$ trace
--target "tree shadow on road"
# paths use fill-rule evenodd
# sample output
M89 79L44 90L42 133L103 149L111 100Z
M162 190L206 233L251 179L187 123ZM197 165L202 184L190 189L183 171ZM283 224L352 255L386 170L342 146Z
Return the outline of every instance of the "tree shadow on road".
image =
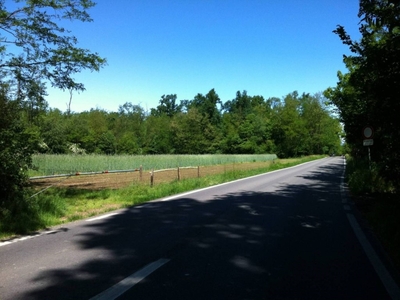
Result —
M343 243L338 243L338 239L351 239L355 237L340 233L346 220L342 210L339 185L343 167L339 164L331 164L297 177L294 184L289 184L283 179L273 192L251 191L228 193L210 200L198 200L189 197L166 201L154 201L124 210L106 219L86 223L84 233L77 233L73 240L81 255L88 256L84 263L71 261L62 268L42 271L34 280L38 288L23 297L31 299L87 299L105 290L148 264L161 258L168 258L177 266L164 274L164 267L134 288L139 298L155 299L163 295L163 299L202 299L211 295L219 299L257 299L269 296L281 299L290 298L296 292L297 297L311 299L328 295L331 290L345 289L353 282L350 278L357 275L350 269L344 276L341 269L348 261L338 259L334 252L353 251L343 248ZM185 289L176 289L179 277L185 285ZM321 264L314 264L317 259ZM287 269L293 270L288 274Z

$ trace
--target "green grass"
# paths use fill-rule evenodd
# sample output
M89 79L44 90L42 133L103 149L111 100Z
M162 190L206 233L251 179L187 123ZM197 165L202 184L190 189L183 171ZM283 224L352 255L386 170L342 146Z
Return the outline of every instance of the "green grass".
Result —
M394 192L393 187L384 180L378 173L377 166L373 164L369 165L368 161L355 160L350 157L347 160L346 177L352 197L358 209L382 244L385 249L389 254L396 267L400 270L400 195Z
M40 176L58 174L69 174L79 172L96 172L108 170L119 170L136 169L142 166L144 170L159 169L190 166L201 166L245 162L252 162L269 161L277 158L275 154L245 155L117 155L113 156L109 155L57 155L39 154L33 156L33 160L34 170L29 171L29 176Z
M29 214L24 214L23 218L7 218L7 220L0 220L0 239L26 233L77 220L86 218L121 208L133 206L147 201L164 197L187 191L214 185L274 170L280 169L320 158L323 156L312 156L303 158L283 160L278 160L277 162L266 167L254 170L240 170L239 168L219 174L197 178L187 179L170 183L158 184L153 187L146 185L135 184L129 187L117 190L102 190L98 191L66 188L52 188L30 199L31 208Z
M400 270L400 200L398 195L391 193L375 193L371 194L354 196L353 198L357 207L367 221L370 226L391 258L396 267Z

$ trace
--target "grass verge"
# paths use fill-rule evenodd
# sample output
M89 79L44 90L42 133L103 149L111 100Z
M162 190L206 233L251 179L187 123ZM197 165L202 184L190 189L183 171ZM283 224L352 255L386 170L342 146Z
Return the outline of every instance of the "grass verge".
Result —
M349 157L347 161L346 176L352 198L357 208L364 218L373 232L387 252L396 268L400 271L400 195L394 192L393 187L388 184L379 176L378 171L375 165L369 165L367 161L357 161Z
M108 189L100 190L90 190L67 188L53 188L29 200L30 208L29 212L23 214L18 218L8 218L5 220L0 220L0 240L8 239L20 235L47 228L69 222L87 218L118 209L128 207L152 200L192 190L210 186L234 180L285 168L321 158L324 156L308 156L308 157L289 159L279 159L272 163L266 167L249 170L241 170L239 164L234 170L222 172L218 174L197 178L186 179L167 183L161 183L152 187L142 184L134 184L128 187L115 190Z

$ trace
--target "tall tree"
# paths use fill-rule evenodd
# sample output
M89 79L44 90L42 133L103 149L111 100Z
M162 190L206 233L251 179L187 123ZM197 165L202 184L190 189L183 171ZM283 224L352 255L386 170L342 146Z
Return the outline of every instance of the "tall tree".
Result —
M371 126L375 129L374 142L372 149L372 158L380 167L381 174L400 188L400 184L398 180L400 176L400 124L397 120L400 109L400 91L399 87L400 77L400 1L390 0L360 0L359 16L361 20L359 30L362 36L360 41L353 41L342 26L338 26L334 32L338 34L343 43L349 46L352 56L344 56L344 61L349 71L348 75L339 73L339 81L337 87L328 89L325 94L338 108L342 120L345 126L347 143L352 146L354 155L366 155L366 150L362 143L362 129L366 126Z
M25 196L24 189L27 183L26 170L30 168L32 163L31 159L34 149L34 143L36 140L31 141L32 137L27 131L21 119L20 110L18 103L7 98L7 91L1 86L0 93L0 160L1 164L0 173L0 217L5 219L12 218L25 209L28 205L25 201Z
M182 104L180 105L176 103L177 98L177 94L172 94L168 95L164 95L162 96L156 109L151 109L151 114L155 116L166 115L169 117L173 117L177 113L181 112L182 108Z
M67 117L60 110L56 109L49 109L45 115L40 125L41 135L42 141L40 149L43 152L58 154L62 154L67 152L68 147L67 132Z
M15 90L16 98L23 99L33 92L43 94L43 88L32 90L32 85L44 81L49 81L52 86L65 90L84 90L83 83L76 82L72 75L84 69L94 70L98 71L106 63L105 59L100 57L97 53L93 53L88 50L77 47L77 39L67 30L59 25L57 21L63 19L87 22L92 21L87 11L96 4L89 0L46 0L24 1L15 0L14 6L8 3L12 9L7 8L4 0L0 4L0 71L3 79L15 84Z
M208 118L212 125L218 125L221 120L221 115L220 110L217 106L222 104L220 99L218 95L215 90L216 89L211 89L205 96L199 93L194 98L190 103L190 107L196 108L202 115Z
M94 6L94 2L87 0L23 0L8 1L0 0L0 79L1 91L0 124L4 124L0 129L0 157L2 162L7 164L6 168L1 167L1 172L7 172L1 179L0 217L11 216L16 217L18 210L14 209L19 202L28 206L23 194L23 187L26 181L26 167L30 165L33 144L38 144L38 140L32 141L25 127L20 121L17 109L21 110L25 100L29 103L24 106L30 108L30 118L33 122L36 108L42 108L44 104L45 87L48 82L54 87L64 90L84 90L84 85L74 80L73 75L85 69L98 71L107 61L96 53L77 47L77 39L67 30L59 25L63 19L69 20L92 21L87 10Z
M192 108L186 113L180 113L175 116L171 124L171 131L173 143L173 148L176 154L194 154L215 153L213 148L215 143L216 129L210 122L209 118L201 113L197 108Z
M119 107L119 117L116 128L118 128L117 132L115 132L116 135L117 149L119 153L142 154L145 141L145 132L146 128L144 123L146 115L144 109L139 105L135 105L130 102L128 102L123 105Z

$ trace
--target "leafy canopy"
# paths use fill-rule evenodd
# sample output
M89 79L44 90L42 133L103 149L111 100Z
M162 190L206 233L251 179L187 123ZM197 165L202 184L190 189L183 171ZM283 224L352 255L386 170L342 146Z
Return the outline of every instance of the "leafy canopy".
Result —
M87 11L96 4L89 0L30 0L24 1L20 0L8 1L0 0L0 75L8 84L16 86L16 96L20 99L35 91L37 95L45 93L45 87L38 82L49 81L52 86L64 90L84 90L84 85L74 80L72 75L86 69L98 71L107 61L96 53L92 53L88 50L77 47L78 41L69 31L60 25L66 20L78 20L84 22L92 21Z
M400 91L399 87L400 77L400 0L361 0L359 12L360 22L359 30L362 36L360 41L353 41L342 26L338 26L334 32L338 34L343 43L347 45L352 52L352 56L344 56L344 61L349 71L348 74L338 74L339 80L337 87L328 89L325 94L338 108L345 127L347 143L352 147L353 155L360 157L366 157L368 152L362 141L362 129L366 126L372 126L375 130L373 147L371 147L371 158L378 166L382 175L400 188L398 178L400 178L400 126L398 120L398 113L400 109Z

